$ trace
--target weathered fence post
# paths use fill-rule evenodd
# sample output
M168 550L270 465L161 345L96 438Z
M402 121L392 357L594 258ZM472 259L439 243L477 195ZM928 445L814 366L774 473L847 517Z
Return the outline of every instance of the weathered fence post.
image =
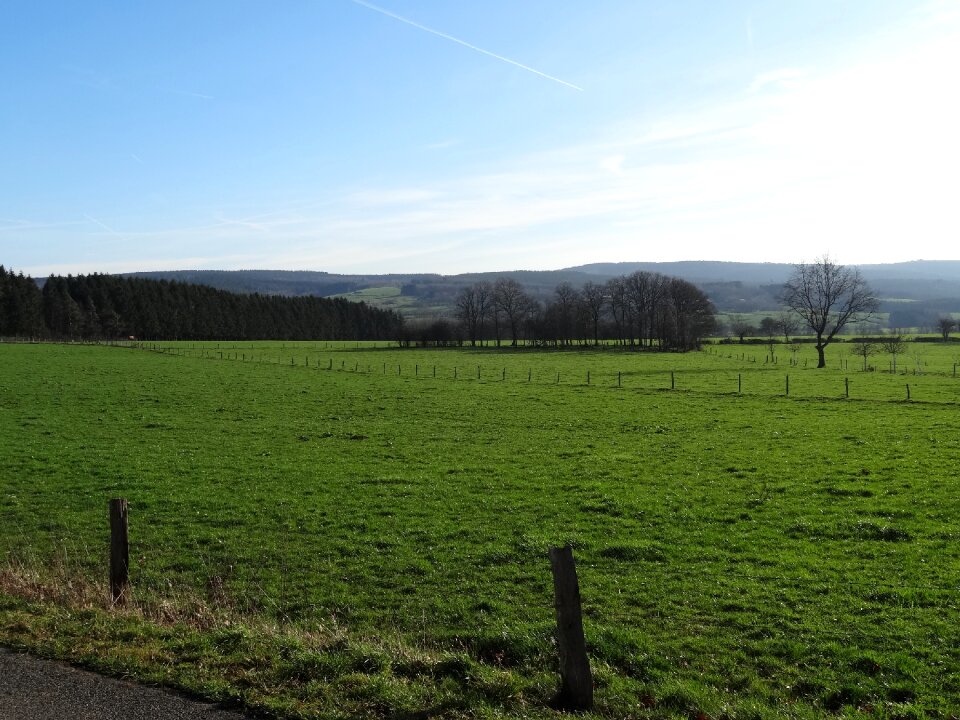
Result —
M845 376L845 397L849 399L849 378Z
M671 371L670 375L671 383L671 390L675 390L675 382L674 371Z
M123 603L129 583L128 507L127 499L110 499L109 504L109 509L111 533L110 552L110 584L113 603Z
M590 372L588 369L586 376L586 384L589 386L591 383Z
M738 393L739 395L742 391L742 374L738 374Z
M788 374L785 378L785 395L789 397L789 376Z
M557 640L560 664L561 686L555 702L559 708L575 710L590 710L593 705L593 680L587 655L583 627L579 586L571 545L562 548L550 547L549 554L554 583L557 626Z
M909 402L910 398L910 386L908 382L906 385L906 398Z
M618 381L617 386L620 387L621 387L622 379L622 371L618 371Z

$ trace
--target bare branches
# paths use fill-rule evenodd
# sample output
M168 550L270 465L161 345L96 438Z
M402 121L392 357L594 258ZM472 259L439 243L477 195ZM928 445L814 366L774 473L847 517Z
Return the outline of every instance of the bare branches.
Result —
M824 349L845 326L852 321L867 317L876 311L878 304L870 288L858 270L834 263L826 255L811 264L802 263L796 266L793 273L784 286L782 301L786 306L800 317L816 336L816 346L819 358L818 367L825 367Z

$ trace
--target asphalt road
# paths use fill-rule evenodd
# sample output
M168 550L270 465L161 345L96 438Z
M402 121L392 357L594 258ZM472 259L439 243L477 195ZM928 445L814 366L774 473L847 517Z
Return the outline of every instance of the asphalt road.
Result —
M168 691L104 677L60 663L36 658L0 648L0 720L187 720L246 720L246 716L222 710L213 705L194 701Z

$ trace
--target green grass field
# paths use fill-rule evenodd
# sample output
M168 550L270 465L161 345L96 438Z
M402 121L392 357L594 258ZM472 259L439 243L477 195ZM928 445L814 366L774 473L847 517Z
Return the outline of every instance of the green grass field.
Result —
M960 460L960 378L953 378L956 345L918 343L898 359L899 373L858 371L863 362L840 344L828 348L829 368L815 371L811 349L778 348L774 364L763 346L717 346L689 355L593 350L401 350L354 343L166 344L164 352L97 346L0 345L0 549L6 554L0 596L0 642L289 717L548 717L557 679L548 546L572 542L578 563L588 645L596 683L596 716L607 718L951 718L960 715L960 542L957 468ZM134 604L111 610L106 601L107 499L129 498ZM870 364L887 370L885 355Z

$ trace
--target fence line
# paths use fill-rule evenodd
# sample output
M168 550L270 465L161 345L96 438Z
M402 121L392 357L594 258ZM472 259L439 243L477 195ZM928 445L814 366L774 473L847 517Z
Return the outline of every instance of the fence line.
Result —
M603 374L588 369L578 380L564 382L563 372L550 370L545 383L542 379L548 371L542 371L540 375L542 384L561 385L568 387L616 388L647 392L665 390L719 397L727 396L788 398L799 401L818 400L826 401L847 400L858 402L907 402L932 405L960 405L960 387L954 389L958 394L958 399L916 398L917 383L900 386L906 392L898 397L878 397L875 393L851 398L851 382L849 376L837 381L837 395L828 395L821 392L808 395L798 393L796 381L792 388L789 374L782 375L783 391L753 392L744 389L745 380L750 378L750 373L738 372L734 379L731 371L706 371L698 369L685 373L664 369L640 372L609 371ZM198 359L217 359L244 362L247 356L235 352L223 357L223 350L199 349L200 355L188 354L183 347L162 346L143 346L138 349L179 357ZM402 363L396 365L396 376L426 380L463 379L456 366L449 368L447 375L437 373L437 366L433 366L432 373L419 373L419 362L405 374ZM302 365L291 355L290 366L363 374L370 374L370 366L361 367L358 360L352 369L347 368L343 359L339 369L333 369L333 357L325 366L320 358L311 363L309 356L305 357ZM538 379L532 368L528 368L526 379L509 376L505 367L491 376L483 373L483 365L478 365L475 379L480 382L518 382L535 383ZM707 376L714 378L713 387L683 385L684 376L699 378ZM663 383L631 386L625 381L631 377L661 377ZM265 354L251 356L251 360L263 364L285 365L282 356L274 361ZM774 370L758 370L755 377L768 379ZM824 381L818 378L813 389L823 391ZM720 380L728 381L730 390L718 388ZM864 373L865 377L888 378L886 374L876 375ZM387 374L387 363L383 363L383 375ZM942 375L930 373L926 377L939 377Z

